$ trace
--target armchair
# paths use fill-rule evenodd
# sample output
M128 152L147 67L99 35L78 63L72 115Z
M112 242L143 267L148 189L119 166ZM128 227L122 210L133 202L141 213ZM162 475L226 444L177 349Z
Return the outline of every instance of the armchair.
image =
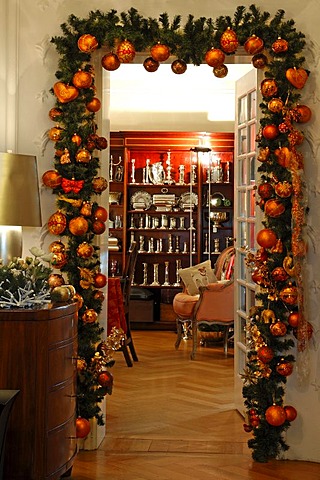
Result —
M224 327L224 334L223 339L224 349L224 353L227 354L228 348L228 336L230 327L232 327L234 322L234 283L232 277L232 272L234 260L234 247L228 247L219 256L216 263L214 272L217 280L198 287L198 293L191 296L186 287L183 292L175 295L173 302L173 309L177 317L177 338L175 346L178 350L183 334L183 330L186 324L191 324L192 332L192 348L191 359L195 359L198 342L198 324L203 323L209 325L216 324Z

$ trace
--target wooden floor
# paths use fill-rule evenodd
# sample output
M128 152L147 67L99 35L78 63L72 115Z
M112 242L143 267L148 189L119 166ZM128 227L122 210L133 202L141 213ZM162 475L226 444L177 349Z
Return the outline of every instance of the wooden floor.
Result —
M121 352L115 354L116 364L112 370L115 380L114 391L107 402L106 437L97 451L80 451L73 468L72 480L233 480L320 480L320 464L289 461L272 461L266 464L258 464L252 461L247 444L249 437L242 429L243 418L235 411L233 401L233 350L227 358L223 354L221 345L199 348L196 361L189 360L191 341L183 341L178 351L174 350L175 333L158 331L134 331L133 336L140 361L131 368L127 368Z

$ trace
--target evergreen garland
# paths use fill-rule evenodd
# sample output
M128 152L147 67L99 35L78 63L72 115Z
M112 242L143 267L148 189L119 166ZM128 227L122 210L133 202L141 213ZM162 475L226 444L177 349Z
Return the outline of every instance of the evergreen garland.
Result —
M300 171L302 167L302 157L296 149L295 141L298 130L299 115L296 110L302 87L295 88L285 75L290 68L302 69L305 61L302 51L305 44L304 35L296 30L293 20L285 21L285 11L279 10L272 19L270 12L264 12L252 4L247 10L245 6L238 6L233 17L221 16L216 19L189 16L185 25L181 26L181 15L176 15L171 23L166 13L162 13L158 18L143 18L135 8L119 14L114 10L104 13L98 10L90 12L84 20L70 14L67 22L61 25L63 35L54 37L52 41L60 55L56 76L57 80L67 86L72 85L74 74L80 70L94 74L91 59L91 51L82 51L77 47L80 36L88 34L96 38L98 48L103 46L113 52L120 41L129 40L137 51L146 52L159 41L170 48L171 54L184 61L196 65L203 63L206 52L212 48L223 49L219 39L228 28L234 32L241 47L253 35L260 37L264 42L265 66L265 78L275 80L278 90L274 96L283 102L283 108L276 112L269 110L269 97L265 96L260 106L262 114L260 130L257 136L257 141L260 152L268 148L268 157L260 164L261 183L270 183L274 188L278 183L286 182L294 188L288 197L280 198L286 210L279 216L264 215L264 224L266 228L273 230L281 244L281 248L266 248L254 255L249 255L247 263L253 270L262 269L264 281L257 296L259 305L252 310L247 328L249 350L247 364L243 375L244 383L243 392L248 418L245 427L253 434L248 443L253 452L253 459L262 463L276 457L288 448L284 439L284 433L291 423L287 417L279 426L268 423L266 411L271 406L283 407L287 377L279 373L277 369L280 363L291 364L296 360L290 352L295 344L288 318L290 311L303 313L303 300L300 264L303 259L301 231L303 223ZM106 392L101 390L96 380L96 373L91 366L102 331L97 322L87 324L82 321L83 314L89 308L101 313L101 299L94 286L84 288L80 270L86 269L88 275L99 270L99 248L95 246L93 257L82 259L77 254L77 247L83 242L94 243L95 235L92 230L93 217L88 218L89 230L84 235L74 236L68 227L70 219L80 216L82 202L91 202L93 213L97 207L94 197L93 180L99 173L99 156L95 153L97 148L91 150L91 161L79 164L76 159L79 148L87 148L89 139L97 139L97 127L94 114L85 107L96 95L93 82L91 88L79 88L77 98L65 103L56 98L56 106L62 114L55 120L62 130L60 137L56 142L55 168L63 178L83 180L83 188L79 191L64 192L61 185L54 187L58 207L67 216L67 226L63 234L68 240L68 262L62 269L68 276L69 281L83 297L84 303L79 312L79 357L85 360L86 368L81 372L78 389L78 415L88 418L95 416L102 425L103 421L98 404ZM298 259L287 280L276 280L271 276L274 269L294 257ZM273 318L284 323L288 334L280 337L271 334L270 320L265 320L265 312L272 312ZM288 306L280 295L285 286L298 286L299 301ZM283 127L276 138L268 138L263 135L263 127L273 124L278 127L284 123L288 126L287 132ZM286 146L290 152L291 163L284 166L279 163L277 151ZM266 362L259 360L258 351L261 346L270 346L274 356ZM272 46L277 39L285 39L288 49L283 52L274 52ZM61 163L62 152L69 152L70 163ZM81 146L74 143L72 137L75 133L81 137ZM266 203L262 198L259 204L263 211ZM279 196L274 192L270 197L279 200ZM263 262L258 256L262 253L266 254ZM301 337L297 338L305 342L305 334Z

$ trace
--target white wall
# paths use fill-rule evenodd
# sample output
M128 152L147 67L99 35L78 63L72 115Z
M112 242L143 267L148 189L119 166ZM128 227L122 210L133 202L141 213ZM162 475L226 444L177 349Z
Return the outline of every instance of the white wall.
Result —
M57 68L57 55L50 41L51 36L60 34L60 24L64 22L69 14L86 17L90 9L109 10L113 8L121 12L135 6L142 15L155 17L166 10L171 18L176 14L182 14L184 22L190 12L196 16L215 17L222 15L233 15L237 4L234 0L215 1L209 0L175 0L156 1L152 0L93 0L86 2L79 0L0 0L1 11L0 24L0 103L0 152L11 148L14 152L37 154L40 174L52 167L53 146L47 143L46 131L53 125L47 115L54 102L49 90L55 81L55 72ZM305 33L308 46L306 54L312 74L303 93L303 99L314 111L314 118L308 125L307 141L305 147L306 178L310 208L307 231L310 241L310 246L306 268L306 298L308 318L313 325L315 333L309 352L311 369L309 377L303 384L299 384L296 375L289 378L287 389L287 403L293 403L300 413L298 418L289 430L288 442L291 446L287 457L320 462L320 452L318 438L320 427L320 403L319 340L320 284L319 247L317 243L319 236L319 173L320 117L316 118L316 113L319 109L320 93L319 53L320 49L319 0L268 0L256 0L255 4L263 10L268 9L272 15L280 8L286 10L286 17L295 19L298 29ZM48 191L42 191L43 218L45 222L54 209L54 197ZM27 247L36 243L41 232L34 231L25 237ZM251 5L251 1L238 4Z

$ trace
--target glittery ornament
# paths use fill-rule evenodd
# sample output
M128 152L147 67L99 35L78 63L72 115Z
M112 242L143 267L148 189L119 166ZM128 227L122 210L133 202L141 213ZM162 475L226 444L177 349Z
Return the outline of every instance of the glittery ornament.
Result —
M230 53L234 53L237 49L239 44L236 33L229 27L228 27L226 31L221 35L220 42L221 47L224 52L230 54Z
M120 42L117 48L117 49L116 53L121 63L128 63L132 62L135 56L136 52L133 44L128 40L123 40L125 41Z

